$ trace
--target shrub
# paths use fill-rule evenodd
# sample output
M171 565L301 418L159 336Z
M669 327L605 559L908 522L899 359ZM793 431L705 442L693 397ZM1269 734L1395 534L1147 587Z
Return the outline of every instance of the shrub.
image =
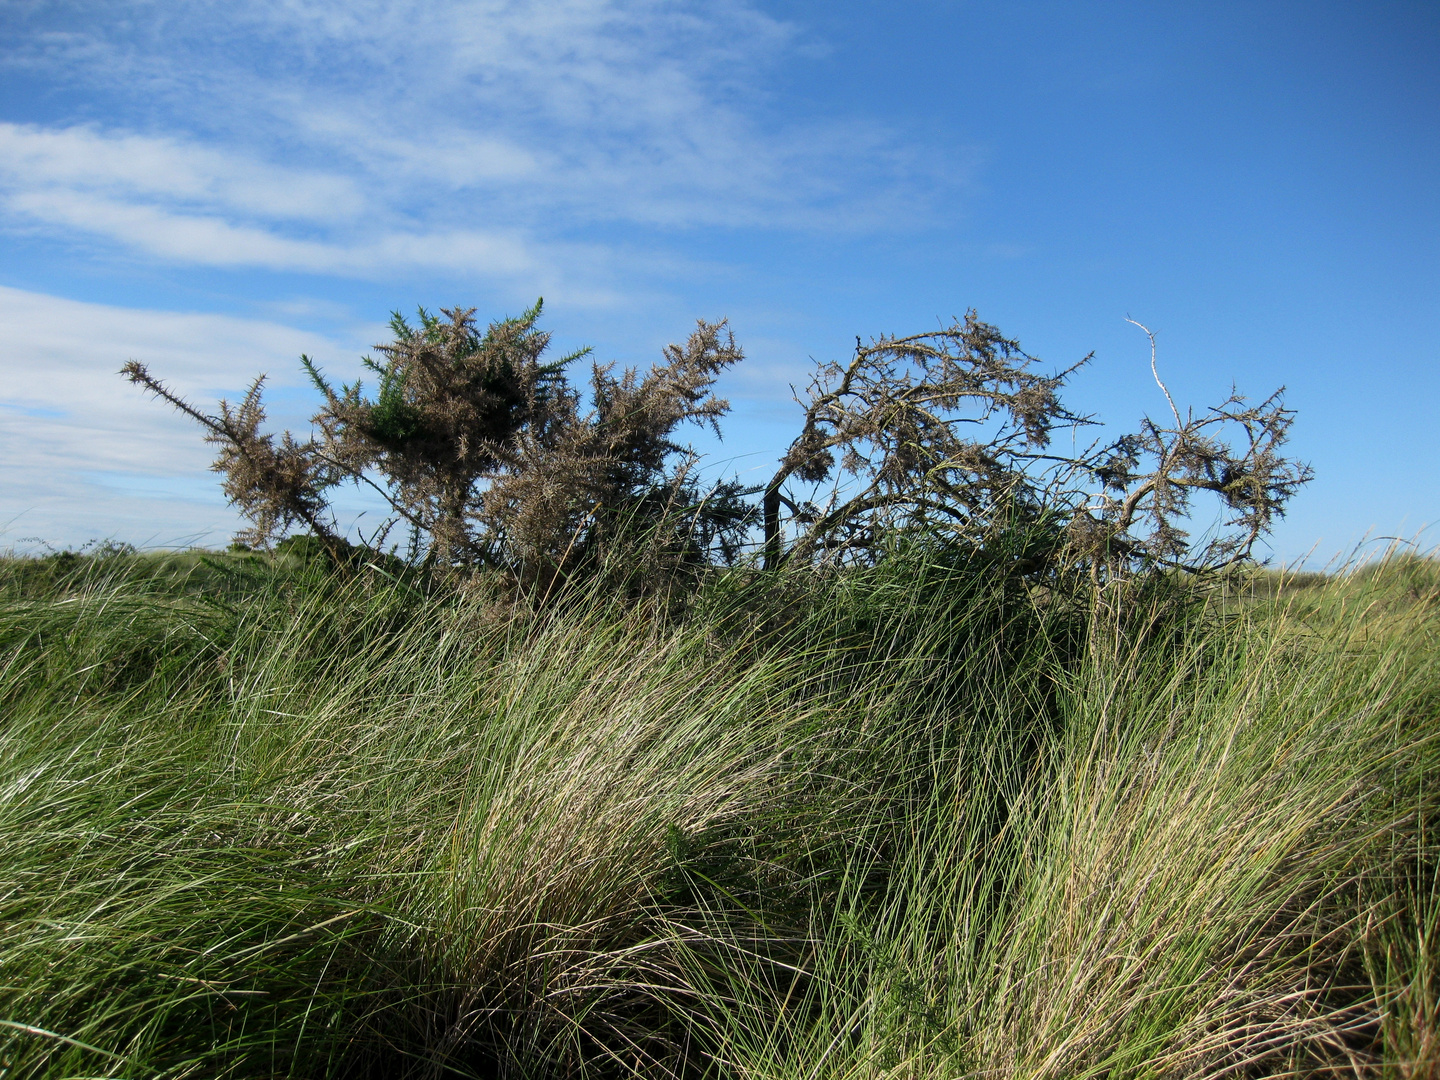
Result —
M379 381L372 398L361 384L333 386L307 356L301 361L323 399L311 439L263 434L262 375L239 405L204 415L131 360L122 373L199 422L219 449L214 469L225 474L225 492L252 524L240 541L266 545L298 525L338 557L347 547L328 511L328 490L341 482L370 485L386 499L394 515L371 542L377 546L397 524L409 525L416 554L446 570L498 565L544 596L581 569L625 566L624 579L662 580L673 571L734 562L759 523L766 568L788 560L817 563L874 562L903 538L921 536L968 553L983 552L1003 570L1056 586L1127 579L1144 570L1207 572L1246 559L1312 472L1280 454L1294 416L1277 392L1255 406L1234 393L1216 408L1182 416L1159 375L1151 332L1152 372L1170 407L1173 424L1145 418L1137 432L1068 456L1048 452L1053 428L1090 424L1059 398L1067 378L1091 358L1049 375L1015 342L971 312L941 331L858 343L849 363L821 363L804 395L801 428L755 506L736 480L703 489L696 478L697 455L675 435L686 422L719 428L729 405L712 392L717 378L744 357L726 323L700 323L684 345L671 345L647 374L594 364L587 396L570 383L567 371L588 349L550 362L538 304L479 332L472 309L421 310L417 326L395 315L392 339L364 361ZM1230 514L1192 548L1188 528L1196 492L1214 495Z

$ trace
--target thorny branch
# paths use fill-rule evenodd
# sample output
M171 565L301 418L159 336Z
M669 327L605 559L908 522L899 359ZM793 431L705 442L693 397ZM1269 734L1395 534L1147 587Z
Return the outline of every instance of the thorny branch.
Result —
M1206 572L1249 558L1297 490L1313 476L1310 466L1280 456L1294 417L1282 404L1283 388L1255 406L1235 392L1217 407L1183 417L1159 372L1154 333L1133 319L1151 341L1151 372L1171 411L1173 427L1144 417L1138 432L1072 456L1045 452L1053 428L1094 422L1065 408L1058 393L1067 378L1092 357L1050 376L1036 373L1034 359L972 313L939 332L858 343L848 365L821 365L804 398L802 428L766 489L763 507L765 563L773 567L788 558L873 558L890 536L918 529L978 549L1019 550L1014 565L1053 574L1083 568L1095 581L1151 567ZM1230 513L1200 549L1190 544L1192 500L1196 492L1212 492ZM787 486L831 484L823 505L787 492ZM997 544L1002 535L1021 543Z

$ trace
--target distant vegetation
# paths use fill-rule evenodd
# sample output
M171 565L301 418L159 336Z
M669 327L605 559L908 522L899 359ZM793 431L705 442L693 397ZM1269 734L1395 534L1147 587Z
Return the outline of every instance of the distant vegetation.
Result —
M311 371L323 401L312 438L264 433L259 382L242 403L207 415L134 364L128 374L202 424L249 531L229 552L141 553L114 543L0 566L0 1077L257 1078L467 1077L836 1080L948 1077L1440 1077L1440 563L1403 555L1332 576L1249 567L1245 559L1309 471L1277 454L1291 419L1277 401L1182 414L1073 457L1046 457L1049 432L1074 418L1018 346L972 316L937 334L880 339L815 374L797 436L767 485L701 488L676 426L723 416L711 382L740 353L723 325L705 325L646 376L595 369L587 401L544 356L537 310L478 332L468 311L396 323L371 395ZM341 536L327 499L337 483L374 484L410 542ZM1215 497L1228 516L1193 543L1183 528L1193 493Z

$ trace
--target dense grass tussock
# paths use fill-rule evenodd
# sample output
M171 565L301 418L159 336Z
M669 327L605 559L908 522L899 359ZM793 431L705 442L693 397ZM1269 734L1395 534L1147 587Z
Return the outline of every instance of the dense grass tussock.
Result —
M540 615L480 585L431 597L379 572L343 578L246 556L162 559L121 554L64 565L9 563L0 580L0 1077L643 1076L759 1078L1440 1075L1440 569L1404 559L1359 574L1165 604L1116 624L970 569L914 559L843 577L729 574L680 615L579 595Z

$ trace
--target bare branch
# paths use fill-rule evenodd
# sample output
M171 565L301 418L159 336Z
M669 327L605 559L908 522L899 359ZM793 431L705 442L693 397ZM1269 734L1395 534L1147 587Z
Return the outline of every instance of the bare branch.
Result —
M1147 327L1127 315L1124 320L1140 328L1146 334L1150 344L1152 374L1170 406L1177 428L1183 426L1178 410L1168 389L1158 374L1156 342L1153 332Z

